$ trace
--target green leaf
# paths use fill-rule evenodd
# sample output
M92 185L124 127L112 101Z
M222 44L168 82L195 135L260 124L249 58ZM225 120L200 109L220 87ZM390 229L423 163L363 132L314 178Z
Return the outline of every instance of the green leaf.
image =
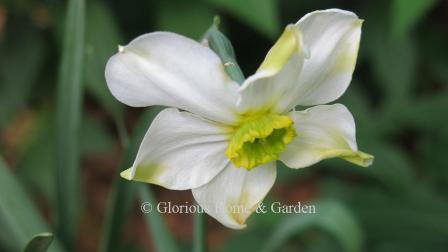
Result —
M196 252L205 252L206 250L207 245L206 236L206 219L207 217L205 213L195 213L194 222L194 228L193 239L194 237L193 244L193 251Z
M218 27L220 22L219 17L215 17L214 22L208 30L204 36L204 40L208 43L210 47L220 58L228 75L235 81L240 84L244 83L245 78L237 62L233 47L230 41L224 34L219 31Z
M35 234L45 232L51 231L43 219L27 194L21 185L16 179L4 162L0 156L0 193L0 220L0 225L2 230L0 238L0 244L4 247L12 251L18 251L24 248L30 239L32 239ZM62 251L59 242L54 242L51 251Z
M147 224L147 226L150 230L153 237L154 242L156 251L161 252L169 251L170 252L174 252L179 251L174 239L171 235L160 213L154 210L157 205L157 202L152 192L151 188L145 185L140 185L139 190L140 199L142 204L150 203L153 209L150 213L143 213Z
M84 54L84 24L85 20L84 5L84 0L69 0L67 9L66 23L63 42L62 57L59 73L56 108L57 108L57 125L56 132L57 136L56 153L56 162L57 204L57 217L59 233L63 241L67 244L69 248L73 247L79 219L79 168L80 164L79 137L79 131L81 118L82 98L82 69Z
M361 229L352 213L345 207L336 201L327 200L315 204L316 214L298 215L288 215L281 220L265 244L262 251L267 252L274 251L278 251L285 242L290 238L304 233L304 232L313 228L317 228L332 235L340 244L344 251L349 252L354 252L361 251L363 240L363 235Z
M123 160L115 176L116 179L113 187L113 191L109 200L103 227L99 251L107 252L114 251L122 251L121 246L121 238L123 234L123 229L126 222L129 211L136 198L135 192L136 188L136 184L123 179L118 175L121 171L129 168L134 160L140 144L145 133L149 127L152 121L161 109L162 108L153 106L147 109L140 117L133 132L130 143L126 148L123 156Z
M80 139L80 148L82 155L93 155L98 154L105 153L109 152L114 145L114 140L110 134L109 135L108 129L95 118L89 115L85 115L82 121L80 130L81 134Z
M406 197L399 195L387 194L380 188L374 188L367 186L353 190L349 204L358 217L369 239L373 243L381 242L386 240L397 241L403 241L407 242L412 241L418 244L439 244L446 247L446 238L448 234L448 219L445 217L448 210L448 204L444 198L439 197L432 192L417 184L414 189L408 191Z
M104 68L109 58L116 53L118 44L123 43L123 37L121 33L118 29L118 25L111 10L101 1L90 1L87 3L86 22L86 58L84 70L85 71L86 91L93 96L108 113L113 117L120 134L126 134L122 125L124 108L112 95L108 89L104 76ZM126 138L128 136L121 136Z
M437 2L436 0L411 0L413 1L405 0L393 0L392 3L391 13L392 17L392 30L393 34L397 37L401 37L408 33L431 9Z
M156 18L157 29L170 31L181 34L194 39L199 39L207 28L209 20L213 18L213 11L203 3L199 1L191 1L175 0L173 1L159 1L155 14Z
M54 237L52 233L44 232L46 233L41 233L36 235L29 241L24 250L24 252L44 252L48 250L52 242Z
M374 33L370 33L369 36L366 35L368 42L365 43L368 48L368 55L370 58L375 77L382 89L382 93L386 100L384 102L391 104L401 104L405 101L410 98L411 91L415 87L417 59L417 52L415 44L412 39L392 40L384 38L388 36L383 29Z
M55 162L54 153L56 146L55 131L56 125L53 123L55 118L54 110L48 107L44 107L35 113L32 132L26 136L25 140L21 147L23 151L18 164L18 175L25 184L29 190L33 190L46 199L51 207L55 206L56 191L55 178ZM104 153L110 151L114 144L112 137L109 133L107 128L91 115L83 115L83 118L80 128L80 151L82 156L86 156Z
M255 29L271 39L278 35L280 31L280 25L278 5L276 0L247 0L243 1L237 0L205 0L209 3L217 8L221 8L233 15L237 18L251 26Z

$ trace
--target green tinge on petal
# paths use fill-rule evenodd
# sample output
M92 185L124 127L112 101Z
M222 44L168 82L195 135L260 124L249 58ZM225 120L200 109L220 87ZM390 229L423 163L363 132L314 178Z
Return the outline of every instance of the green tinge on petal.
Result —
M290 143L296 135L294 127L292 126L294 122L290 117L284 115L270 114L263 114L259 115L251 115L246 117L239 126L236 127L226 151L226 155L236 167L243 167L249 170L260 165L279 159L279 154L285 149L286 145Z
M333 150L328 150L322 153L323 158L331 158L338 157L343 159L347 161L363 167L367 167L371 165L373 162L374 158L375 157L367 153L365 153L361 151L355 151L344 149L335 149Z
M283 33L271 49L262 63L257 72L263 71L267 71L276 73L280 71L283 67L295 53L299 53L301 49L301 34L299 29L293 25L288 25L285 29Z
M130 180L155 184L159 184L157 178L160 173L163 169L160 165L150 164L151 165L146 164L142 164L137 166L134 177L133 175L132 177L132 168L129 168L125 170L120 173L120 176L125 179Z
M129 168L125 170L120 173L120 176L125 179L130 180L132 180L133 179L132 174L132 168Z
M355 68L358 55L359 47L359 42L358 40L356 44L345 43L347 44L342 45L341 51L342 53L341 54L337 56L337 64L335 69L333 70L337 73L353 72ZM359 19L358 19L353 22L353 26L360 29L364 21L365 20Z

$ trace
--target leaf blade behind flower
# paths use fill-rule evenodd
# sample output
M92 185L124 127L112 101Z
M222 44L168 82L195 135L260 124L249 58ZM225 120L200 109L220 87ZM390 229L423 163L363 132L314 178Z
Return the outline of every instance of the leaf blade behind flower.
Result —
M79 214L79 168L80 164L79 141L79 130L81 121L82 93L82 66L84 54L84 4L84 0L70 0L67 6L66 27L65 27L61 62L59 71L56 107L57 107L56 132L57 137L56 144L56 175L57 197L57 210L58 230L62 240L68 247L72 247L74 242L77 230Z
M337 201L327 200L316 203L316 213L314 214L303 215L297 214L284 217L265 244L262 251L265 252L277 251L283 243L293 235L299 234L314 227L330 234L339 241L344 251L351 252L361 251L362 242L363 238L361 229L351 212Z

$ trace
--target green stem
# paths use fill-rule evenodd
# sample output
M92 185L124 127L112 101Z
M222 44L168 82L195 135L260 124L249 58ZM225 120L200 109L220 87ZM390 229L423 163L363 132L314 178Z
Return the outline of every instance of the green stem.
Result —
M194 223L194 232L193 251L196 252L202 252L206 251L206 243L207 245L206 238L206 234L205 236L206 230L206 214L204 213L197 213L195 214Z

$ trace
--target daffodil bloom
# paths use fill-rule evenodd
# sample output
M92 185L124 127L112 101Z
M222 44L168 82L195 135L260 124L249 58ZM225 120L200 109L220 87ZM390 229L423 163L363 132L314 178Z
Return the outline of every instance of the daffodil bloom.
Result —
M308 13L295 24L287 26L256 72L244 81L241 86L229 78L220 59L209 47L177 34L166 32L156 32L142 35L123 47L107 63L105 74L109 89L118 100L130 106L141 107L156 105L168 106L153 121L144 138L132 167L120 174L126 179L156 184L172 190L191 190L195 199L209 214L227 227L238 229L245 227L246 220L270 190L276 178L276 160L280 160L289 167L296 169L306 167L328 158L338 157L361 166L369 166L374 157L358 150L355 135L355 124L351 113L342 104L320 105L334 101L342 95L350 83L355 66L360 39L362 22L354 13L336 9ZM302 111L294 111L296 106L314 106Z

